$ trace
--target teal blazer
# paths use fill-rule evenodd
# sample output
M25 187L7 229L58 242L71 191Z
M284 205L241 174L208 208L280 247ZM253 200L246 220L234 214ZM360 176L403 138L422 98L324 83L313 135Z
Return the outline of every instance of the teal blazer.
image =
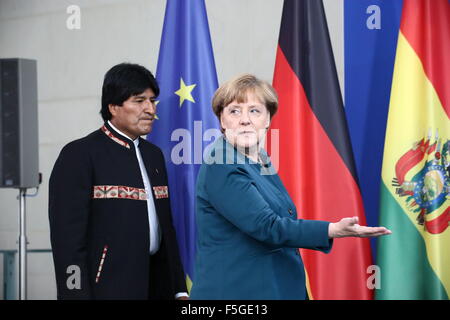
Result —
M304 248L329 252L333 243L328 237L328 221L297 220L297 211L281 181L271 165L267 155L264 151L261 156L265 165L256 164L239 152L222 137L216 140L209 152L209 156L201 166L197 180L196 196L197 252L193 283L190 298L196 299L307 299L303 261L297 248Z

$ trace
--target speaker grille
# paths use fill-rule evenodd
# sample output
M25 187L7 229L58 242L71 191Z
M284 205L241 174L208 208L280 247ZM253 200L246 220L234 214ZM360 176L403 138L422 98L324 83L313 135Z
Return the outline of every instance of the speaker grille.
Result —
M36 62L32 60L22 59L0 59L0 188L7 188L30 187L38 185L38 159L37 114L37 101Z
M18 61L7 61L2 63L2 89L1 93L2 103L2 116L3 142L3 161L4 169L3 184L6 186L13 186L18 184L20 179L19 164L20 155L19 152L19 134L18 130L19 126L19 100L18 71Z

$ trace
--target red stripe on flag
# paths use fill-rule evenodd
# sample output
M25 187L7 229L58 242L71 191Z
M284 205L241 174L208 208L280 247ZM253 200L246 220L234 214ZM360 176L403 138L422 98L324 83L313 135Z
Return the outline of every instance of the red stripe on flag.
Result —
M424 157L429 144L429 139L424 146L424 140L422 139L416 148L409 151L400 158L397 162L395 166L395 170L399 185L403 184L405 180L405 175L415 166L421 161L422 161Z
M450 208L447 208L444 212L434 219L429 221L425 221L425 226L427 231L432 234L439 234L443 232L449 227L450 223Z
M335 222L344 217L358 216L361 224L366 224L360 193L357 185L351 174L310 107L302 85L288 63L282 51L278 46L273 84L278 93L280 107L271 124L271 129L278 129L280 134L279 174L298 210L300 218ZM313 299L372 299L373 292L367 288L366 282L368 277L367 267L372 264L369 239L348 238L335 240L331 253L326 255L313 250L301 250L309 277ZM271 140L267 146L271 150Z
M450 118L450 92L449 88L450 80L450 60L448 57L450 50L450 4L448 0L404 0L402 15L401 31L415 51L422 62L426 74L433 85L440 99L446 113Z

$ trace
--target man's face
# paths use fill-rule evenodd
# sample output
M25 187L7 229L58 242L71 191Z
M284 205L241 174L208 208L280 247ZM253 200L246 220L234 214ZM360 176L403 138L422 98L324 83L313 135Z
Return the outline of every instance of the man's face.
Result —
M113 105L109 105L109 109L112 115L111 122L114 126L133 140L140 136L148 134L151 131L156 112L155 99L156 98L154 92L149 88L140 94L132 96L123 102L122 106Z

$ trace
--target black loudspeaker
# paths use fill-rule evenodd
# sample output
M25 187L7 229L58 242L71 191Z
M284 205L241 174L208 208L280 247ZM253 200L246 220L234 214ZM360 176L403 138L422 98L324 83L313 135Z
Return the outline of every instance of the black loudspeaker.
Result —
M37 85L37 64L35 60L21 59L13 58L15 59L0 59L0 188L32 188L39 186L38 142Z

